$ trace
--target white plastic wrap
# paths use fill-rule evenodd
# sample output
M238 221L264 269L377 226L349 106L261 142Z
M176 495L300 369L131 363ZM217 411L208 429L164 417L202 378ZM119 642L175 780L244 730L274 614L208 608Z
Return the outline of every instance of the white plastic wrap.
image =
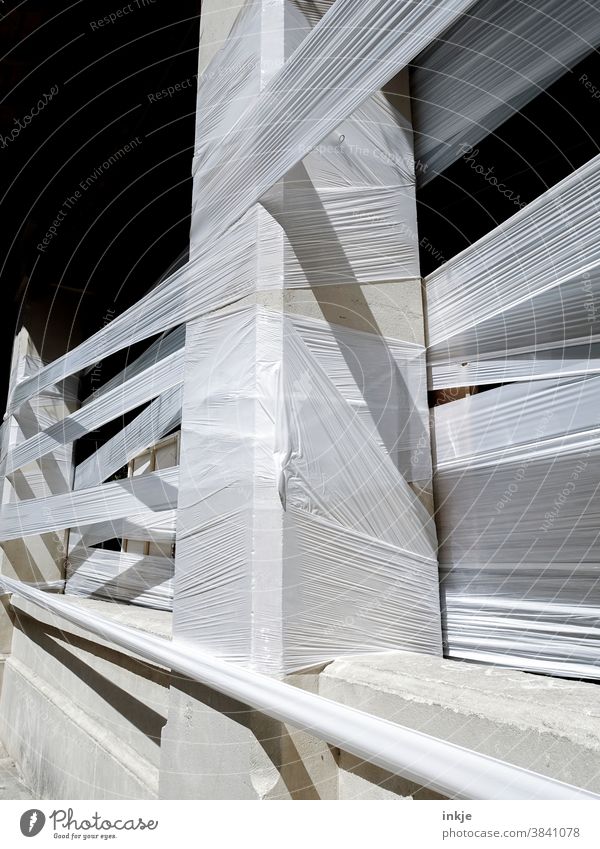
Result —
M600 156L597 156L426 278L426 292L429 341L428 359L432 388L503 382L556 375L583 374L600 370L600 243L597 238L598 199L600 195Z
M19 411L33 394L125 347L187 321L191 324L160 338L139 359L97 391L78 412L47 432L34 435L8 455L11 470L153 399L152 403L76 471L74 493L67 499L20 503L21 535L43 526L71 527L69 562L80 561L67 582L67 591L101 593L107 583L118 597L122 576L114 555L90 552L90 547L113 537L137 542L150 540L155 529L171 542L173 509L178 505L175 631L227 657L276 672L302 668L343 653L404 648L440 653L440 628L434 524L406 481L427 481L430 475L423 347L253 307L225 315L214 310L257 291L329 285L413 281L419 277L411 125L377 89L461 12L468 0L436 0L425 5L414 0L337 0L322 21L305 17L296 3L278 4L283 15L282 70L270 73L254 30L256 8L249 3L201 90L208 103L194 164L195 183L202 184L193 213L191 261L87 341L15 388L10 409ZM181 499L178 503L176 471L104 484L100 482L138 454L177 421L186 333ZM260 36L279 44L282 33L260 18ZM148 597L144 581L124 587ZM0 532L11 521L14 515L0 513Z
M122 467L130 460L181 423L182 386L178 385L159 396L134 419L113 437L106 442L92 455L76 467L73 488L77 490L92 487L101 483Z
M130 602L136 605L171 611L173 602L173 592L172 581L174 565L173 560L165 557L158 557L97 549L84 549L80 548L70 554L67 569L68 594L83 597L99 598L122 602Z
M67 444L170 389L181 384L183 376L183 351L178 351L165 357L142 372L126 380L109 391L97 395L68 417L41 431L16 447L8 455L6 468L8 473L55 450L57 446Z
M472 751L325 698L303 689L220 660L180 640L169 640L146 631L142 631L103 616L88 609L82 610L65 599L0 575L0 588L9 593L14 593L65 620L153 663L163 666L202 684L281 722L292 725L367 762L437 791L448 798L485 799L524 799L591 800L599 798L596 794Z
M437 654L440 648L438 587L433 523L373 433L377 429L340 394L302 338L302 332L314 343L318 324L319 346L339 363L339 350L333 357L330 350L345 343L351 351L359 334L315 322L296 321L279 314L254 307L189 323L186 338L186 389L182 421L182 462L178 519L175 632L222 656L274 672L295 670L350 652L405 648ZM381 357L371 360L371 367L384 374L387 365ZM404 398L404 415L410 420L411 398ZM387 366L392 374L404 371L395 361Z
M272 79L219 145L209 153L204 163L206 178L204 183L202 239L219 240L219 250L207 249L85 342L16 387L11 396L10 409L15 409L32 395L120 349L239 299L255 289L254 268L248 261L256 231L244 225L243 216L264 194L311 150L461 14L473 0L437 0L426 4L413 0L337 0L322 20L311 30L283 67Z
M388 338L384 339L375 333L357 331L320 321L291 315L288 320L336 389L366 425L373 440L388 453L406 481L429 481L431 477L431 451L423 449L429 444L429 412L427 406L425 363L425 350L422 346Z
M70 543L70 553L77 551L81 546L88 547L116 538L148 542L175 544L176 510L170 509L159 512L148 510L138 512L125 517L101 521L88 525L80 525L75 529L71 528Z
M178 468L163 470L134 478L129 478L95 487L39 499L24 500L2 506L0 510L0 540L5 541L75 526L93 524L114 519L121 519L148 509L157 513L177 506Z
M260 199L263 206L258 219L252 214L245 217L244 224L258 233L261 273L256 287L263 289L415 278L419 276L416 228L405 225L415 217L414 188L414 166L411 123L379 91L352 113L312 151L306 148L302 163L295 166ZM199 83L194 180L196 201L193 213L191 235L192 257L206 245L202 229L206 226L205 183L210 177L211 155L230 134L241 113L257 104L262 88L305 37L319 17L316 7L310 17L293 2L278 2L265 7L259 2L246 3L221 51L216 55Z
M597 48L600 38L600 6L596 0L512 0L508 4L492 0L484 0L474 4L443 36L416 58L412 76L412 91L415 126L419 129L415 139L416 156L423 167L419 169L419 181L425 184L459 158L466 149L475 145L571 68L586 54Z
M450 655L556 674L600 679L600 558L598 488L600 473L600 418L598 410L600 375L580 378L509 385L435 408L435 440L437 459L435 479L445 637Z

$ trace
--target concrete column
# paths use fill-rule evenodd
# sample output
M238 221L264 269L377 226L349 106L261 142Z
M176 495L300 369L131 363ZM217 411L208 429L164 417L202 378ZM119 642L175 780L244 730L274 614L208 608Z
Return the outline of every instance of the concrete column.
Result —
M287 564L297 556L295 532L282 505L275 472L264 460L276 453L273 409L264 383L286 370L285 316L306 317L340 328L370 333L384 363L388 362L386 336L422 345L423 320L418 260L412 143L405 75L400 75L387 96L378 97L280 181L241 224L257 234L244 271L254 273L256 291L235 306L248 310L242 317L231 309L188 324L182 434L179 518L175 575L174 634L235 662L246 663L269 674L282 674L296 649L288 632L290 594ZM174 680L171 688L168 723L163 731L160 794L167 798L332 798L338 794L335 755L328 747L196 685ZM242 22L233 23L234 8L220 0L205 0L202 10L191 254L206 247L195 240L196 223L202 215L202 171L206 149L218 142L318 20L316 7L283 0L260 0L244 7ZM332 341L343 350L349 374L370 400L361 357L332 329ZM292 684L317 689L317 669L287 676ZM428 472L420 480L408 470L409 479L419 493L428 490ZM355 209L338 224L338 203L353 204ZM418 450L429 456L428 434L425 428ZM387 448L396 461L394 434ZM228 573L225 565L236 557L238 561ZM420 392L426 392L424 364ZM394 422L397 440L403 422ZM390 249L379 250L388 235Z
M77 330L63 325L62 296L50 289L51 295L24 303L22 311L23 324L14 339L9 384L9 393L17 382L40 367L43 361L47 362L63 353L69 341L75 345L77 341ZM58 531L0 543L0 573L25 581L41 582L58 580L64 577L68 532ZM0 503L5 504L67 492L71 486L73 470L71 445L62 446L39 460L5 476L5 460L0 461ZM77 378L72 378L56 386L48 388L31 399L12 415L3 421L0 437L2 459L16 445L77 409ZM14 730L14 717L9 702L15 698L5 667L10 661L14 632L12 607L5 596L0 598L0 733L0 739L12 757L16 757L17 738L8 739Z

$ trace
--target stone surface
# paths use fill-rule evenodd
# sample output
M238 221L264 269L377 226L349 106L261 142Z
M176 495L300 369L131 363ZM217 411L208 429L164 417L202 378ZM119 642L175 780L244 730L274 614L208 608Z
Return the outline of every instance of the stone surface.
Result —
M170 697L168 722L163 732L163 755L160 779L160 797L175 799L337 799L337 771L336 753L325 743L305 733L264 716L235 701L195 683L174 678ZM287 676L286 682L315 692L318 685L318 673Z
M319 688L321 695L383 717L408 727L583 788L600 793L600 689L596 685L409 653L384 654L356 656L335 661L326 668L320 677ZM341 759L340 798L373 792L373 787L359 784L356 765L346 757ZM377 783L389 786L389 776L381 772Z
M166 720L169 675L166 670L140 660L58 617L13 596L16 615L12 652L5 665L4 684L0 697L0 736L10 755L19 765L36 798L153 798L157 796L161 732ZM162 612L88 599L67 598L67 603L77 607L101 612L110 618L165 636L169 635L170 615Z
M5 749L0 744L0 800L9 800L30 799L34 798L31 792L24 782L14 762L8 755Z

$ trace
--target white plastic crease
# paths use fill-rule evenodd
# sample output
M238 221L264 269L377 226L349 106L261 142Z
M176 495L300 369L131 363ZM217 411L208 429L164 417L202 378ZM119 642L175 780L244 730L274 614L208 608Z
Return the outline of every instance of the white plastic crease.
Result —
M428 361L433 389L594 372L600 371L600 312L597 305L600 294L600 243L597 238L598 203L600 196L600 154L598 155L426 278L426 293L429 342Z
M66 599L31 588L21 582L0 576L0 587L83 629L148 661L170 669L284 723L288 723L357 757L452 798L479 799L519 799L594 800L600 798L595 794L489 757L341 704L281 681L223 661L199 650L182 640L169 640L109 619Z
M429 450L429 424L424 347L413 343L382 337L375 333L354 330L329 322L290 315L288 320L335 388L367 426L374 441L387 452L406 481L429 481L431 477L431 458Z
M144 372L162 360L182 350L185 342L185 325L181 325L170 332L166 332L145 349L143 353L132 362L127 364L120 372L110 379L95 387L91 395L81 403L86 404L98 397L121 386L128 381ZM94 369L90 369L93 383L94 381Z
M377 436L379 422L355 407L328 376L327 368L350 395L349 377L340 352L342 348L365 368L364 381L377 369L381 384L374 380L377 405L390 385L401 417L410 422L413 405L410 390L419 384L406 376L414 364L409 356L408 364L363 344L365 335L316 321L296 320L255 306L189 323L186 338L186 389L182 422L182 464L178 515L175 632L227 658L273 672L297 670L342 654L397 648L440 653L438 584L433 523ZM282 570L273 568L273 546L282 545Z
M218 146L206 157L203 205L204 210L202 235L210 247L89 339L14 388L8 410L14 410L35 393L129 345L234 301L254 290L254 267L248 264L249 248L254 244L255 232L244 225L243 215L302 158L472 4L473 0L339 0L308 34L283 67L267 85Z
M600 549L598 491L600 476L600 417L598 411L599 375L508 385L434 408L434 428L437 459L435 476L443 614L445 637L449 655L558 675L600 679Z
M311 150L305 149L303 159L261 198L263 209L244 217L245 225L258 231L261 271L257 286L261 289L319 286L338 283L387 281L419 278L416 228L406 225L415 218L414 187L414 164L411 123L384 93L376 92ZM203 231L207 215L204 205L207 160L213 148L218 148L242 113L257 102L262 89L276 70L297 47L319 18L320 11L314 6L310 15L291 0L277 3L277 13L269 6L266 22L261 1L246 3L229 37L199 82L194 172L194 204L191 232L191 256L205 247Z
M411 89L415 125L420 129L415 138L415 153L420 165L417 176L423 185L435 177L524 106L597 46L600 39L600 6L596 0L578 0L566 3L562 0L513 0L509 3L500 3L495 0L483 0L467 11L452 28L417 57L412 68Z

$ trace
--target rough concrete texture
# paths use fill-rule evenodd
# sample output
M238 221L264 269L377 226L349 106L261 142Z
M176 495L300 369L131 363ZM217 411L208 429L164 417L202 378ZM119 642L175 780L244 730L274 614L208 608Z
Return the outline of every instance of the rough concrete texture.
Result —
M240 0L202 0L201 8L200 33L199 74L203 73L214 56L223 45L244 2Z
M12 609L9 602L9 596L0 594L0 655L5 655L10 653L13 629L12 614Z
M30 799L34 798L31 792L24 782L14 762L8 755L5 749L0 744L0 800L11 800Z
M334 752L323 742L251 710L247 706L192 682L174 678L169 706L169 720L163 732L163 756L160 780L160 797L176 799L337 799L337 765ZM315 692L319 676L311 674L288 676L287 682Z
M600 792L600 689L597 685L407 653L391 653L345 658L331 663L320 676L319 691L324 696L383 717L397 723L595 792ZM364 782L364 769L346 757L341 758L340 798L373 795L372 778ZM389 775L379 773L385 791L390 787Z
M243 305L256 304L269 309L328 321L349 328L423 345L424 335L420 278L381 283L349 284L314 286L309 289L299 287L280 290L260 290L242 299L235 305L236 309Z
M19 764L28 783L38 798L155 798L158 792L161 730L166 720L169 674L166 670L144 662L49 613L33 608L26 602L14 597L16 620L12 654L5 664L4 683L0 697L0 735L9 753ZM72 598L67 603L90 609L98 609L116 620L159 633L168 633L169 614L105 602Z

